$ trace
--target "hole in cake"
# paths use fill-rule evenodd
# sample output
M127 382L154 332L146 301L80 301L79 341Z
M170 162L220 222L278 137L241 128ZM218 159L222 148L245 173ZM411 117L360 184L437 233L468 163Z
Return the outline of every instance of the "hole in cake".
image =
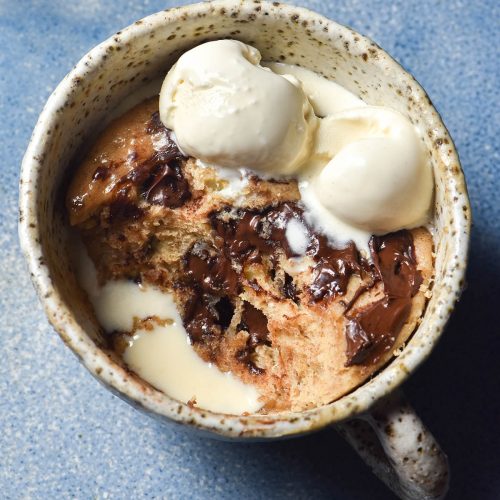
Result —
M218 322L222 329L226 330L230 325L234 314L235 308L233 304L230 299L226 296L224 296L216 303L215 307L217 311L218 315Z

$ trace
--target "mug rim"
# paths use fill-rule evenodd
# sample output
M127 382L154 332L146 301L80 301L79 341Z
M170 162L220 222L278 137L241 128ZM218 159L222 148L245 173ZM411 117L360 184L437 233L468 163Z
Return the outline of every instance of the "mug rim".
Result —
M111 391L156 417L183 424L227 437L268 438L303 434L366 412L377 401L400 385L428 356L442 334L453 308L461 293L467 261L470 233L470 206L463 173L455 146L441 118L423 89L413 76L409 73L385 51L377 46L379 57L372 62L380 67L389 68L407 79L414 95L425 102L433 113L430 120L440 137L447 139L446 150L441 148L440 153L448 163L459 167L451 173L454 182L447 186L462 201L452 207L454 232L451 236L454 254L458 256L459 264L447 274L448 293L432 312L433 324L424 344L391 360L373 377L354 390L327 405L300 412L287 412L265 415L229 415L192 407L176 400L164 393L140 383L114 361L90 339L74 318L72 313L52 283L50 270L44 259L40 238L37 204L37 182L42 168L47 144L46 132L58 122L61 105L74 90L73 83L74 78L84 78L100 65L110 46L117 46L116 35L112 36L89 51L64 78L48 99L36 125L22 163L20 182L19 221L19 234L22 250L27 261L32 281L49 320L67 346L74 352L89 371ZM124 44L170 23L178 22L185 16L214 13L214 8L254 8L256 3L244 0L214 0L177 7L150 15L120 31L120 43ZM298 14L301 19L322 20L321 27L327 26L329 32L341 33L347 38L358 37L357 44L369 48L375 46L370 39L311 10L277 2L262 1L257 3L270 12L283 13L290 17ZM165 20L165 11L171 18ZM426 310L424 315L432 313Z

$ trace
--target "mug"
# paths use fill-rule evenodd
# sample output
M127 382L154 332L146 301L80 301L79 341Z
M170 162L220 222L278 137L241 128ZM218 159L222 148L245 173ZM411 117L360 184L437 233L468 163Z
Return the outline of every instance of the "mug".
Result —
M352 30L305 9L276 2L241 0L216 0L167 10L147 17L122 30L90 51L61 82L47 101L35 128L23 161L20 185L20 238L34 284L50 321L62 339L92 374L108 388L136 407L165 422L176 422L208 434L230 439L261 440L296 436L333 424L381 478L402 498L442 498L448 488L448 466L446 456L397 388L427 357L440 337L463 287L470 232L470 208L464 178L453 142L432 103L415 79L376 44ZM120 359L108 349L86 298L78 285L68 254L69 228L64 214L62 190L74 155L91 138L114 109L129 95L166 73L183 52L203 42L221 38L234 38L254 46L262 53L263 59L301 65L339 83L369 104L387 106L404 113L421 133L434 172L435 184L434 214L431 226L434 240L435 272L431 295L421 322L401 353L369 380L352 392L329 404L302 412L282 412L278 414L238 416L214 413L182 403L157 390L126 369Z

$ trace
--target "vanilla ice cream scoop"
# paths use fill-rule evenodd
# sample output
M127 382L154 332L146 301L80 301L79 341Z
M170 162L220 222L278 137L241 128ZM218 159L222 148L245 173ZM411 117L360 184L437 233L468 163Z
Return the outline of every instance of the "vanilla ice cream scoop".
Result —
M279 63L265 63L266 68L260 65L261 55L257 49L236 40L220 40L203 44L185 53L167 74L160 93L160 118L165 125L174 131L178 145L186 153L215 167L248 168L273 176L296 175L307 219L338 244L354 241L360 250L368 255L368 243L372 234L383 234L427 223L434 189L432 171L417 131L406 117L394 110L380 106L369 106L344 88L306 69Z
M375 234L383 234L401 229L419 226L427 221L433 192L433 179L430 167L426 161L421 142L414 128L407 118L396 111L384 107L366 106L335 114L323 120L320 126L314 153L331 159L313 178L311 185L319 201L331 214L350 226Z
M304 93L298 80L291 76L277 74L259 65L262 56L257 49L236 40L219 40L199 45L182 55L166 76L160 94L160 118L165 125L174 131L178 145L184 152L205 162L225 167L245 167L273 174L293 174L310 154L317 120L310 103Z

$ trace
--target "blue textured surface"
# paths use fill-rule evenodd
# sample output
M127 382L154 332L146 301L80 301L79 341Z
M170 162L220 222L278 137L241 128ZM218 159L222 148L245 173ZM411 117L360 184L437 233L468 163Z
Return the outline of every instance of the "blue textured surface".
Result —
M134 497L205 498L284 498L384 499L391 496L332 429L306 438L285 442L251 445L216 442L158 425L103 389L78 363L47 324L27 275L17 242L17 187L20 163L35 121L48 95L77 60L94 45L138 18L181 2L150 0L69 2L65 0L0 0L0 173L0 313L2 321L0 348L0 497L71 498L130 498ZM500 4L495 0L479 2L422 0L418 1L342 0L329 2L305 0L298 2L368 35L387 50L418 78L440 111L458 147L468 182L475 221L467 289L444 338L429 361L406 385L407 394L450 456L452 471L451 499L500 499L500 329L498 325L500 254L499 88Z

